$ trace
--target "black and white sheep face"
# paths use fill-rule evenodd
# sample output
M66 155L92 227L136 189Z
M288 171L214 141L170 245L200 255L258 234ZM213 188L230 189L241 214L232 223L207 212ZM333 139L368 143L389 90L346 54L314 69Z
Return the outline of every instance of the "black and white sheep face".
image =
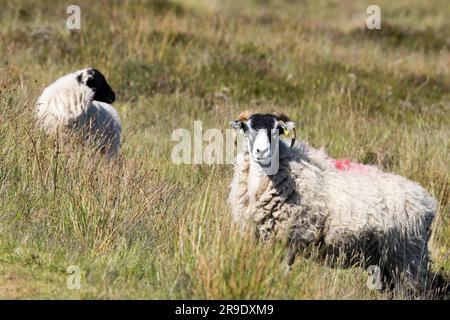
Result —
M252 161L264 168L272 167L275 160L278 161L278 155L280 139L280 135L284 134L295 126L293 122L284 122L278 121L276 116L272 114L254 114L246 121L237 120L232 122L233 128L246 134L248 146L248 148Z
M94 91L94 95L93 100L108 103L113 103L115 100L115 93L107 82L103 74L99 70L93 68L81 70L77 78L78 82L85 85L90 88Z

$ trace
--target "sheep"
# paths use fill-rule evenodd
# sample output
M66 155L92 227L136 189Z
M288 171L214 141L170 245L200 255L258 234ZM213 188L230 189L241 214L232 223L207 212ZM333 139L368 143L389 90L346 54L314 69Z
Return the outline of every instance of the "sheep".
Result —
M46 88L38 99L36 106L36 115L39 126L49 135L72 133L77 138L81 138L81 141L94 140L101 151L109 157L117 156L119 152L122 126L118 113L110 104L115 101L115 94L100 71L93 68L87 68L63 76Z
M330 257L348 257L348 262L358 255L363 263L380 266L383 279L397 288L409 288L414 291L424 289L429 275L429 259L428 242L430 235L430 227L436 212L436 202L421 186L403 177L382 171L374 167L368 170L353 170L349 168L337 168L323 150L315 150L302 141L298 141L291 147L278 138L296 126L287 116L280 114L247 114L231 123L232 127L246 136L246 147L236 159L228 200L231 207L233 220L245 231L252 226L258 239L265 241L276 239L286 241L288 252L288 267L292 265L297 254L312 246ZM278 171L272 172L267 169L278 161Z

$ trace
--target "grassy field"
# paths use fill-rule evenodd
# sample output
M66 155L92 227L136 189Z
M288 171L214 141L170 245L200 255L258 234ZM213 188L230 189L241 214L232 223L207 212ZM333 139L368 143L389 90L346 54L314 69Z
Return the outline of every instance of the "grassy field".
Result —
M232 165L176 165L171 162L171 132L178 128L192 129L194 120L203 120L203 129L214 128L225 130L240 111L247 109L258 111L283 111L296 122L300 137L316 147L326 146L329 155L374 164L419 182L439 200L439 210L435 220L431 245L435 270L450 274L450 36L450 1L377 1L382 13L382 30L366 30L366 7L374 1L301 1L289 0L210 1L206 0L164 1L77 1L81 8L81 30L70 32L65 28L67 1L0 1L0 298L13 299L47 298L104 299L118 298L297 299L382 299L390 297L390 293L371 290L366 287L367 274L362 268L344 269L328 267L311 259L297 258L291 274L285 274L281 265L283 250L279 244L259 245L250 237L242 239L232 223L226 199L232 174ZM40 91L60 75L93 65L102 71L117 94L116 107L124 123L123 164L108 164L84 148L66 146L44 136L34 125L33 108ZM81 288L75 291L67 287L67 267L77 265L81 272Z

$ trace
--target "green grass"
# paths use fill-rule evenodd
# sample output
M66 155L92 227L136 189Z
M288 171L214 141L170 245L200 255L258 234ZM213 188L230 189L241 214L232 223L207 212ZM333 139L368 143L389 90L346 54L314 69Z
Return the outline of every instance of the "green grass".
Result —
M388 298L391 294L366 289L366 272L358 267L350 269L331 268L312 259L298 257L291 273L286 275L281 265L283 250L279 244L259 245L249 236L242 239L232 222L226 199L232 172L231 165L174 165L169 158L175 143L170 140L172 130L179 128L192 129L194 119L203 121L203 129L214 128L225 130L237 114L244 109L259 111L283 111L297 123L300 137L317 147L324 145L331 156L375 164L419 182L440 201L431 242L434 269L450 274L450 176L450 68L448 1L381 1L382 31L365 30L366 9L371 1L192 1L78 1L82 11L82 30L73 32L65 30L66 2L24 0L12 2L0 0L0 191L0 298L139 298L202 298L357 299ZM32 114L34 103L41 90L60 75L93 65L104 73L117 94L117 107L124 125L123 162L108 164L85 148L65 145L44 136L35 126ZM81 290L69 290L66 285L69 265L78 265L82 271Z

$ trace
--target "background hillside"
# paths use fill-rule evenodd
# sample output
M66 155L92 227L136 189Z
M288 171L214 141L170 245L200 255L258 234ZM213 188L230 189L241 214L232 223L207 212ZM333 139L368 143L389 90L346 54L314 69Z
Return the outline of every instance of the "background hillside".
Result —
M367 273L361 268L346 269L332 268L305 258L297 259L290 274L285 275L280 265L283 252L279 245L262 246L249 239L241 239L232 224L226 199L233 168L229 165L173 165L170 158L174 143L170 139L173 130L179 128L192 129L194 120L203 120L203 129L214 128L225 130L238 113L245 109L260 111L283 111L297 123L300 138L317 147L324 145L331 156L369 163L418 181L440 201L431 242L435 270L450 273L450 145L450 1L423 1L419 0L377 1L382 10L382 30L366 30L366 7L374 1L301 1L289 0L209 1L205 0L165 1L77 1L81 9L81 31L70 32L65 28L67 1L0 0L0 298L189 298L362 299L390 297L389 293L370 290L366 287ZM59 76L92 65L103 72L117 95L116 107L124 123L123 165L108 165L82 148L69 147L44 137L34 125L32 116L33 106L40 91ZM66 269L71 265L80 266L81 290L68 290Z

